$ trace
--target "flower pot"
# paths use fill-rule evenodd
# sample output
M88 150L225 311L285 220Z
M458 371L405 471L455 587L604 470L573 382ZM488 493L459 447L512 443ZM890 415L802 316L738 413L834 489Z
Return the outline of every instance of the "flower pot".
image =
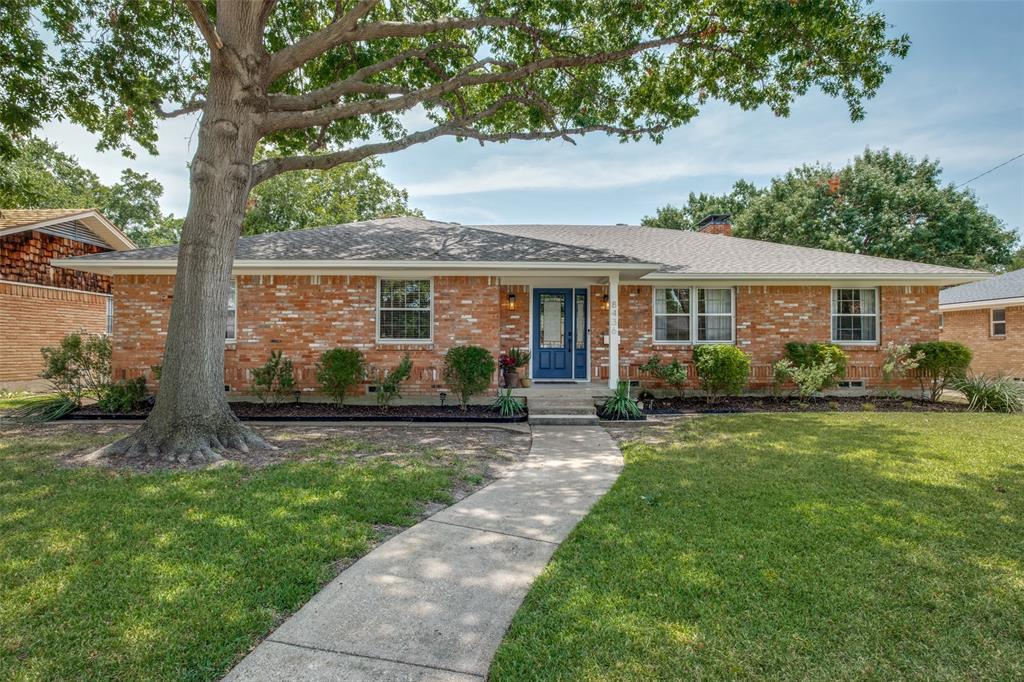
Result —
M514 371L507 371L504 373L505 385L506 388L518 388L520 385L520 378L517 372L513 370Z
M525 377L519 378L519 385L524 388L529 388L532 384L532 379Z

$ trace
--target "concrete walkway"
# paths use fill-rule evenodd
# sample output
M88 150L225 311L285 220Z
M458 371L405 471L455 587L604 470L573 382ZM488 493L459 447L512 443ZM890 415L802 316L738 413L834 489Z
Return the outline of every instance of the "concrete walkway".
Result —
M347 569L283 624L227 675L226 680L457 681L482 680L511 620L532 583L559 544L617 478L622 466L621 453L605 431L598 427L536 427L530 455L501 479L385 542Z

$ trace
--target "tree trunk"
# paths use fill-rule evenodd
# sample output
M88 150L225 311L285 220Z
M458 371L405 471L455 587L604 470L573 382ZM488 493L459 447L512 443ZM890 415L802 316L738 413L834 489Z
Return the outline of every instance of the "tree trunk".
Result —
M225 316L232 267L249 191L254 152L259 139L257 103L265 101L261 75L266 66L266 55L259 43L259 27L221 16L217 26L233 55L214 54L209 88L199 131L197 150L190 169L190 201L182 232L160 386L155 406L143 425L134 433L106 448L104 454L195 463L217 461L226 449L248 450L269 445L234 416L224 395ZM257 40L241 33L244 29L255 34ZM232 9L249 3L228 4ZM238 48L251 43L249 51Z

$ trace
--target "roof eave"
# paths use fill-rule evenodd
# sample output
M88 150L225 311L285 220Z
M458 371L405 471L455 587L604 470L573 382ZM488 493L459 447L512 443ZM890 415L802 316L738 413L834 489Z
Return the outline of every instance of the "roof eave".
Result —
M940 311L948 311L974 309L997 307L1006 307L1024 305L1024 296L1017 297L982 299L974 301L968 301L952 303L940 303L939 307Z
M0 231L3 236L17 234L23 232L37 230L67 222L77 220L87 225L112 248L117 251L125 251L137 249L137 245L101 213L95 210L87 210L79 213L66 215L42 221L26 224Z
M890 282L926 284L941 286L973 282L990 277L990 273L848 273L713 273L691 272L682 273L664 272L656 272L645 276L643 280L667 281L672 280L685 281L700 280L741 280L745 282L760 283L783 282L797 283L807 281L859 281L875 283L882 282Z

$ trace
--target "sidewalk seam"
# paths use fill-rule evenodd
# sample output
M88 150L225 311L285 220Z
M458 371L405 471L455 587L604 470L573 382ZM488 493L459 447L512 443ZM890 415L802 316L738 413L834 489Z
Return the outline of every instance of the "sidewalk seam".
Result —
M329 653L349 656L390 663L394 663L416 667L436 670L444 672L448 672L480 678L484 680L484 676L478 673L442 667L428 664L416 663L402 660L352 652L336 649L332 649L274 639L268 637L265 641L323 653Z
M424 522L429 522L479 531L479 532L492 533L510 537L547 544L556 545L562 544L561 543L500 531L461 524L445 521L441 521L431 518L427 518Z

